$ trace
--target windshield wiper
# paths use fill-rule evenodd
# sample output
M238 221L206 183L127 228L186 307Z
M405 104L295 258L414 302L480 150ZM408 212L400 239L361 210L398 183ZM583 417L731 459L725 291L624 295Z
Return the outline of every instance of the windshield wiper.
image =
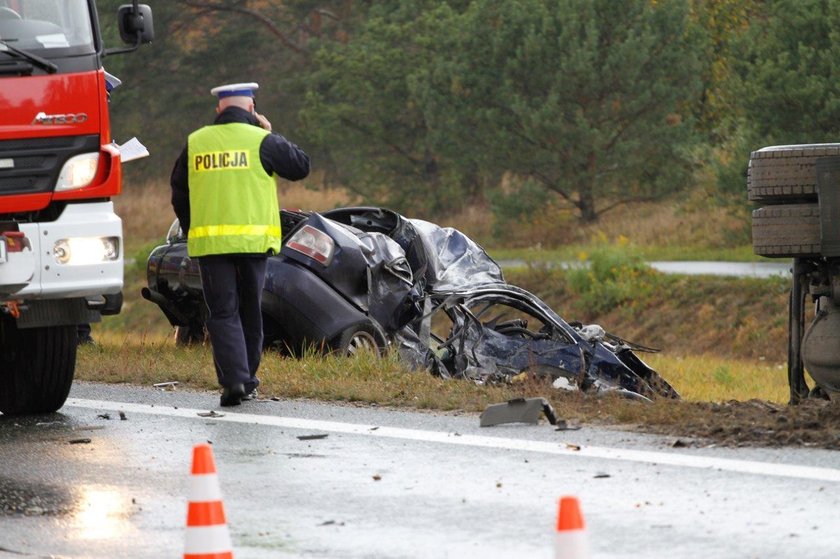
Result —
M0 39L0 45L3 45L5 48L4 52L16 54L18 56L30 62L50 74L58 72L58 66L50 61L38 56L12 46L5 40Z

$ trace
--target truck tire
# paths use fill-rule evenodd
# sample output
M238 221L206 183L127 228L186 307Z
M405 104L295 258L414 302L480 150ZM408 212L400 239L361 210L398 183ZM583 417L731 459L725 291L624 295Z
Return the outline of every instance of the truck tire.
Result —
M793 204L769 206L752 211L752 231L754 254L769 257L811 257L820 255L821 247L821 235L819 204Z
M19 329L10 321L3 321L0 325L0 346L2 350L0 357L0 412L7 415L51 413L62 407L68 395L73 379L76 359L77 341L77 326L57 326L26 329Z
M387 341L385 335L379 327L372 322L360 322L345 329L336 339L331 345L334 351L340 355L352 357L363 351L372 351L379 355L383 355L387 347Z
M816 161L821 157L840 155L840 143L813 144L778 146L771 146L752 152L749 163L747 180L749 201L776 203L808 202L817 200L817 184Z

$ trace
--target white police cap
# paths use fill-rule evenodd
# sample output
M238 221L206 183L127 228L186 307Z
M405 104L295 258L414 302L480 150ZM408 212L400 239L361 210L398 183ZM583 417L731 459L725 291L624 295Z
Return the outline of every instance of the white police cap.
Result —
M251 82L249 83L240 83L223 85L212 88L210 93L220 99L233 96L241 96L254 97L254 93L259 87L258 83Z

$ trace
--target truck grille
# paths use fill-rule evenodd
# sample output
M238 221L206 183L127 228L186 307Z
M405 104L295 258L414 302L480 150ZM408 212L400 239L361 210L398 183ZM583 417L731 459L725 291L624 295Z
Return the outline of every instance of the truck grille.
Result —
M71 157L81 153L98 152L100 148L99 136L95 135L74 136L12 140L0 141L0 195L15 194L29 194L49 192L53 190L62 166Z

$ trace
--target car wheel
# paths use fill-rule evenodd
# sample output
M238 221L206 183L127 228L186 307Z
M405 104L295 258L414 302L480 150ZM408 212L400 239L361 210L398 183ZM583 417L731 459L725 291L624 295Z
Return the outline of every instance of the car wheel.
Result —
M347 328L336 338L335 343L331 344L333 351L341 355L351 357L365 351L374 352L378 355L382 355L385 351L387 347L387 343L386 338L380 327L371 322L361 322Z
M753 249L755 254L770 257L804 257L819 256L821 249L821 236L819 204L794 204L769 206L753 211L752 220Z
M192 323L187 326L176 326L174 338L175 340L176 346L188 346L198 344L202 344L206 341L207 335L206 330L203 323Z
M816 163L818 158L840 155L840 143L824 144L774 146L768 147L752 152L749 163L747 180L749 200L768 203L803 201L817 201L817 178Z

